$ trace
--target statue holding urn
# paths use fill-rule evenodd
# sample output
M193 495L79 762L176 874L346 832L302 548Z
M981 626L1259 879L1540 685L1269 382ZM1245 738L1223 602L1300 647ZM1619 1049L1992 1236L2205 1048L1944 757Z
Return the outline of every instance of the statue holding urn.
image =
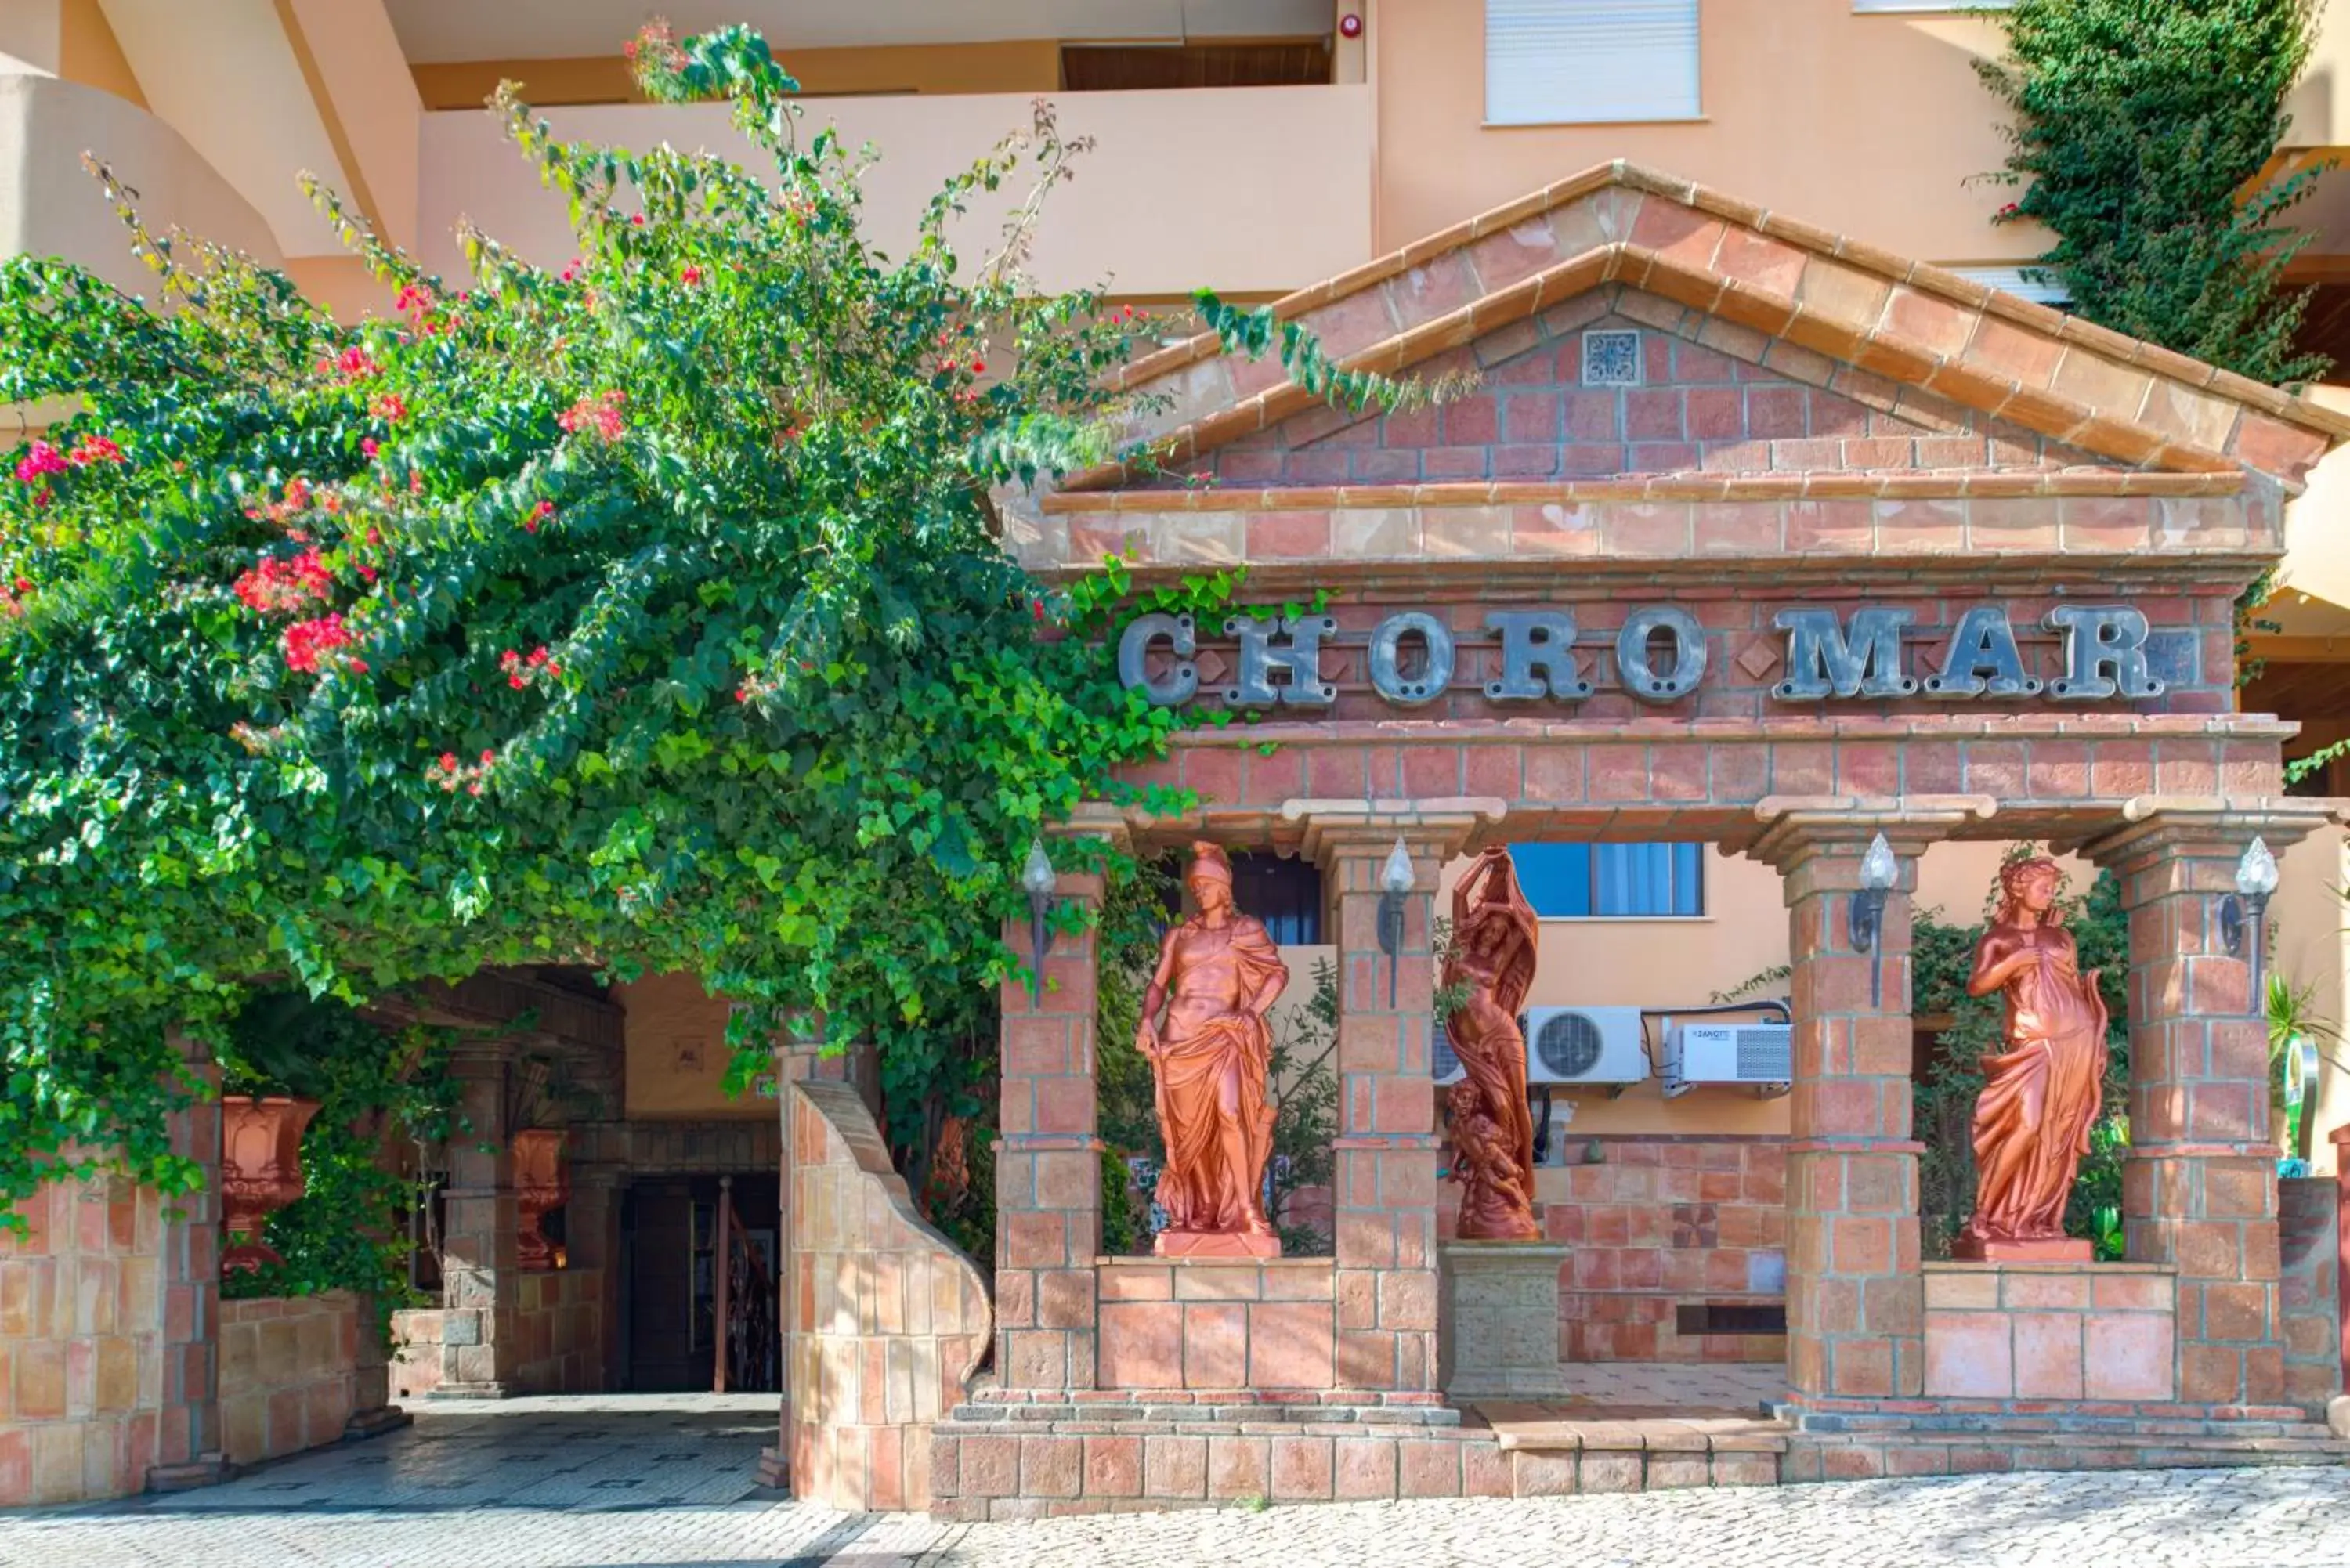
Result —
M1201 842L1185 878L1198 912L1169 931L1142 1002L1135 1045L1154 1069L1157 1113L1167 1153L1155 1196L1170 1220L1153 1246L1159 1256L1278 1257L1281 1243L1261 1201L1263 1174L1271 1152L1274 1110L1266 1095L1272 1036L1265 1014L1287 984L1288 971L1263 923L1235 909L1232 868L1222 847Z

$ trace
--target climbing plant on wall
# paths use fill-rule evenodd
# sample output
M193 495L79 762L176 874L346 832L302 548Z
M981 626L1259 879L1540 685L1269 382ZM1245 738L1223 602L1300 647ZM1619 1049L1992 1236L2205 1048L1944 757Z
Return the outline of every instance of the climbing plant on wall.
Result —
M2005 58L1978 65L1984 81L2014 112L2004 179L2022 190L2002 218L2044 225L2056 238L2041 264L2064 288L2075 311L2092 321L2273 385L2304 381L2324 371L2327 361L2293 347L2309 294L2285 286L2284 269L2306 241L2281 225L2286 211L2310 195L2323 167L2301 167L2279 180L2271 165L2288 126L2286 100L2307 64L2324 0L2020 0L2002 16L2009 42Z
M128 192L106 182L158 277L155 301L134 301L69 265L20 257L0 265L0 401L71 396L79 410L0 470L0 1201L102 1158L169 1189L196 1179L166 1143L177 1025L218 1039L259 983L358 1003L404 981L502 963L593 961L619 975L680 970L754 1007L735 1023L745 1071L784 1016L821 1012L835 1038L876 1038L893 1095L969 1082L993 1037L990 991L1017 962L996 936L1031 835L1087 797L1119 798L1115 765L1159 752L1181 721L1126 691L1083 632L1105 607L1034 581L1004 553L1005 498L1043 476L1115 455L1139 406L1110 385L1142 327L1092 289L1042 293L1022 269L1043 203L1083 151L1047 113L945 183L888 255L866 234L858 154L803 123L790 78L744 28L680 40L651 28L631 50L649 97L725 100L764 167L665 147L647 153L561 140L507 90L494 103L516 148L568 206L576 259L545 269L467 229L471 285L427 275L319 191L317 201L398 302L391 317L338 326L280 275L194 237L141 228ZM1354 405L1415 393L1328 364L1310 337L1203 297L1201 314L1231 342L1261 343L1315 392ZM957 255L958 215L994 200L1014 211L987 255Z

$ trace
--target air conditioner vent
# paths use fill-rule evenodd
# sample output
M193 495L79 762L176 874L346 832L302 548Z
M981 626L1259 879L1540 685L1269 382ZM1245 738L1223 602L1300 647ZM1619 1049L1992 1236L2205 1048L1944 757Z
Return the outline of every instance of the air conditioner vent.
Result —
M1735 1031L1736 1072L1741 1082L1787 1082L1793 1080L1791 1030L1785 1026L1742 1026Z
M1587 1077L1602 1058L1604 1041L1598 1026L1586 1015L1578 1012L1562 1010L1541 1021L1530 1044L1544 1070L1555 1078L1574 1080Z

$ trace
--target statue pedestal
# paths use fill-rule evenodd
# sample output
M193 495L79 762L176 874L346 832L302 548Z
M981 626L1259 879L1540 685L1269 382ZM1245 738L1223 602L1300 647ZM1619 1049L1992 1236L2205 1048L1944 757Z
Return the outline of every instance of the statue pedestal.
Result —
M1558 1356L1560 1267L1570 1251L1565 1245L1538 1241L1467 1241L1444 1242L1440 1249L1443 1274L1442 1387L1450 1399L1562 1397L1566 1390Z
M1236 1232L1204 1232L1170 1230L1160 1231L1154 1240L1154 1254L1165 1258L1239 1259L1273 1259L1281 1257L1281 1244L1277 1236L1263 1236Z
M2027 1241L1975 1240L1961 1236L1951 1243L1950 1256L1957 1261L2026 1263L2090 1263L2094 1258L2094 1244L2087 1240L2072 1238Z

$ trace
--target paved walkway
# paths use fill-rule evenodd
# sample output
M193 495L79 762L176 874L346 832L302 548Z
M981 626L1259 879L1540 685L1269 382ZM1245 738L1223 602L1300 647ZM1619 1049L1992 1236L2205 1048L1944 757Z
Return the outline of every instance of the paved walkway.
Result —
M2350 1562L2350 1469L2013 1476L1530 1501L1476 1500L1087 1518L954 1528L905 1516L847 1516L796 1504L754 1487L753 1463L774 1432L775 1397L657 1396L424 1404L414 1429L275 1464L220 1489L72 1510L0 1514L0 1566L32 1568L601 1568L631 1563L688 1568L1172 1568L1268 1563L1285 1568L1521 1568L1528 1562L1571 1563L1577 1568L2326 1568Z

